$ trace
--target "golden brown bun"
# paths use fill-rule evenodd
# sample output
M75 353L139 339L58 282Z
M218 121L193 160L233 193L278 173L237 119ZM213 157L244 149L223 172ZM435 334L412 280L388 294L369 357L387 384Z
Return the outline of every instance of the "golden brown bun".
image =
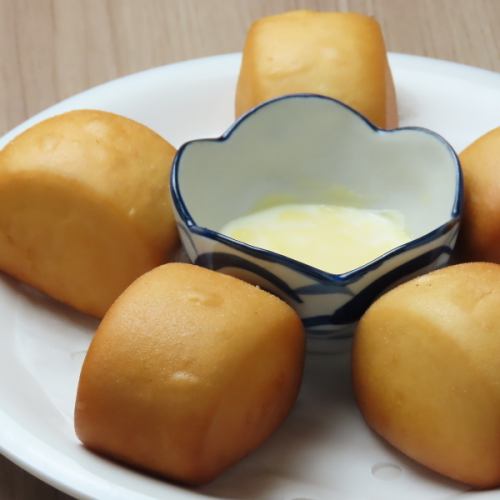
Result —
M262 443L280 424L288 414L296 398L300 384L304 353L304 337L302 324L296 313L284 302L272 295L235 278L189 264L172 263L160 267L146 274L133 283L111 307L98 329L84 363L79 384L75 417L75 426L78 437L90 448L119 460L182 482L197 484L209 481Z
M362 318L356 332L353 350L353 382L359 406L367 422L374 430L407 455L434 470L456 480L481 488L498 486L500 482L500 265L488 263L468 263L445 268L413 280L390 291L374 303Z
M171 145L145 126L120 116L101 111L80 110L53 117L34 126L16 138L0 152L0 269L85 313L101 317L120 293L138 276L164 262L177 245L177 235L169 194L169 173L175 150Z
M296 93L316 93L339 99L360 112L379 127L390 128L396 127L398 123L395 92L391 73L388 64L383 35L377 22L370 17L356 13L316 12L303 10L290 12L260 19L251 26L245 44L236 97L236 116L240 115L262 102L282 95Z
M482 260L500 263L500 127L482 136L473 143L461 153L460 158L464 179L464 208L461 231L458 243L458 252L463 260Z

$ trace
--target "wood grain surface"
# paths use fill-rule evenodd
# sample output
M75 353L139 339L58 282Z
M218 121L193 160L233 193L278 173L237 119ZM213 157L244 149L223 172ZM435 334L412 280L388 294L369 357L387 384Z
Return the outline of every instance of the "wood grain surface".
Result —
M446 59L500 71L500 0L327 0L321 1L295 0L0 0L0 135L39 111L66 97L95 85L132 72L185 59L241 50L247 28L254 18L290 9L305 8L329 10L352 10L374 15L382 25L389 50ZM0 455L0 499L44 500L70 498L29 475Z

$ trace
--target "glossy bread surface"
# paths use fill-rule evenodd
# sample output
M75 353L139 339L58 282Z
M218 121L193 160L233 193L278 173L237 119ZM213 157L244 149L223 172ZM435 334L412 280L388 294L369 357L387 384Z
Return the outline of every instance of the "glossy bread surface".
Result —
M459 247L463 260L484 260L500 263L500 184L498 180L500 175L500 127L490 131L476 140L461 153L460 157L464 179L464 212L462 229L459 240Z
M304 330L296 313L278 298L232 277L187 264L167 264L147 273L131 285L113 305L99 327L84 363L79 384L75 418L77 436L90 448L128 463L182 482L196 484L209 481L262 443L279 425L289 412L296 398L301 380L304 351Z
M500 484L500 344L500 265L486 263L472 263L453 266L425 275L393 289L375 302L360 321L355 337L353 352L353 378L357 401L368 424L397 448L416 460L442 474L477 487L492 487Z
M394 85L388 64L383 36L378 23L371 17L355 13L294 11L264 18L255 22L249 30L244 50L236 97L236 111L237 117L265 100L287 94L298 93L315 93L339 99L360 112L378 126L384 128L395 128L398 123Z
M163 262L176 246L178 240L169 195L169 172L175 149L157 134L141 124L117 115L101 111L79 110L53 117L34 126L17 137L0 152L0 269L79 310L99 317L103 315L117 296L138 276Z

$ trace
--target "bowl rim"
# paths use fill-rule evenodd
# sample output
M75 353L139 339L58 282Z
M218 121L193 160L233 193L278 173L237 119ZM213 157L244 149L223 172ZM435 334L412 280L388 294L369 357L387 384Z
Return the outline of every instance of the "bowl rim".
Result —
M357 110L337 99L314 93L295 93L281 96L267 100L252 108L234 121L225 132L218 137L212 138L203 138L187 141L180 146L174 158L170 175L170 190L173 203L182 220L192 233L208 238L265 261L278 263L304 275L311 276L320 281L327 281L345 284L356 280L369 272L378 268L391 259L408 251L426 244L447 233L455 226L459 225L463 204L463 177L459 157L449 142L436 132L428 128L416 126L409 126L387 129L377 126ZM182 162L182 157L187 148L196 143L223 143L229 140L241 124L261 110L278 102L291 99L318 99L333 103L351 112L364 122L374 133L383 135L397 133L401 131L412 131L430 135L443 144L452 158L455 168L455 196L449 220L431 231L417 238L402 244L384 253L365 264L347 272L338 274L328 272L282 254L246 243L227 236L217 231L197 224L187 208L182 195L179 182L179 173Z

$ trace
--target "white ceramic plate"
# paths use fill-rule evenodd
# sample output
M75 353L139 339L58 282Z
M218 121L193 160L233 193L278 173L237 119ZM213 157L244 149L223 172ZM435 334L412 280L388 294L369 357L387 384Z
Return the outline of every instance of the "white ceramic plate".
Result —
M78 374L96 322L73 312L9 278L0 276L0 451L19 465L43 480L74 496L104 499L174 499L219 498L301 500L405 499L498 498L500 492L467 493L466 488L437 476L412 462L386 445L368 430L357 411L350 388L348 359L346 355L309 357L303 388L293 413L279 431L261 448L207 487L196 490L188 490L128 469L90 453L79 444L73 432L73 408ZM220 134L232 121L235 84L241 56L230 54L162 67L126 77L95 88L62 102L27 121L0 140L0 148L23 129L44 118L73 108L98 108L122 114L148 125L177 146L189 139ZM401 55L391 55L390 61L395 77L402 124L426 126L442 134L458 151L485 131L500 125L500 75L452 63Z

